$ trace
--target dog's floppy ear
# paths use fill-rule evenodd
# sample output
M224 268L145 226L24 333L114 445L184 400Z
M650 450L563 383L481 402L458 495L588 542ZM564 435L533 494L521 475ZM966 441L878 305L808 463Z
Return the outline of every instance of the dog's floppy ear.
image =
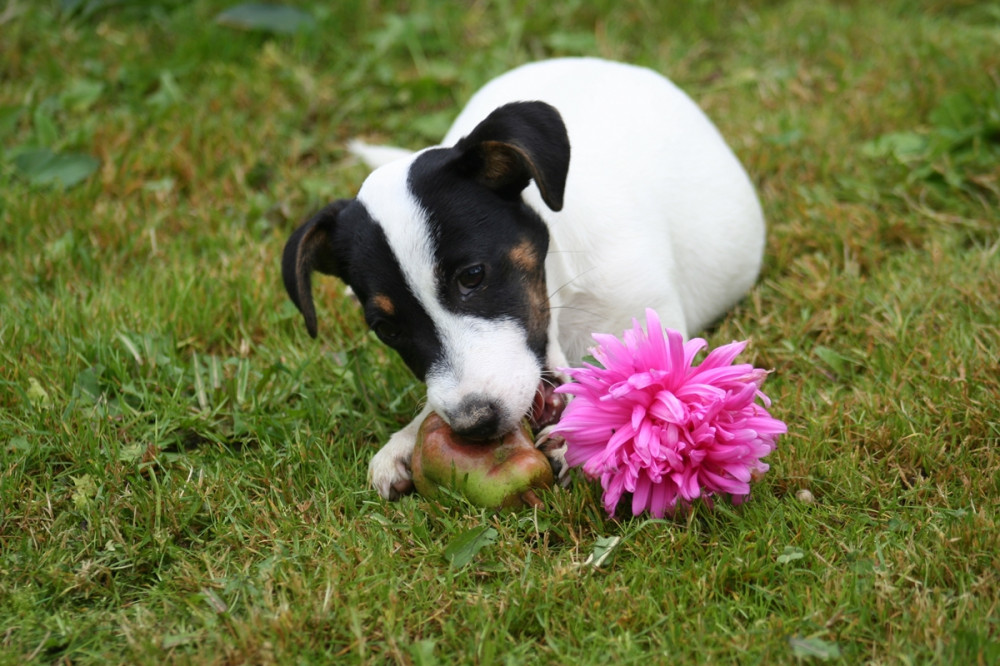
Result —
M311 337L317 337L317 322L311 287L311 273L315 270L331 275L343 278L345 273L335 257L333 239L339 213L353 200L344 199L333 202L322 209L296 230L288 240L283 252L282 263L282 274L285 287L291 299L303 315L307 329Z
M467 136L457 142L454 149L459 154L456 164L460 170L505 197L516 197L533 178L544 201L549 208L555 211L561 210L570 156L570 147L566 128L558 111L543 101L509 103L496 109Z

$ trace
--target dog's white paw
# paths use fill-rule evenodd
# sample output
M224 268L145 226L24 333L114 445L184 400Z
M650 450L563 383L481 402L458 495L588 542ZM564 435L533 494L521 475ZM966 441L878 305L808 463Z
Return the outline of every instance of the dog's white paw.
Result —
M557 484L567 488L570 482L569 467L566 461L565 456L567 449L567 445L564 439L558 435L552 435L551 431L555 428L555 423L541 430L536 438L535 445L549 460Z
M387 444L380 449L370 461L368 473L369 482L377 491L381 497L390 500L396 500L414 490L410 466L410 461L416 439L404 430L393 435Z
M390 500L396 500L414 490L410 466L411 459L421 424L430 412L430 407L425 406L421 412L405 427L390 437L389 441L377 452L370 462L368 475L369 481L383 498Z

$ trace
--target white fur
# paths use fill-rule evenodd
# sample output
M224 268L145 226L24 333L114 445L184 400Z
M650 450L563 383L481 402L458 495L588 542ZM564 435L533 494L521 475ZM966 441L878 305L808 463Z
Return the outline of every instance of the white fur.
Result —
M766 230L752 182L717 130L690 98L664 77L644 68L594 59L561 59L526 65L501 76L483 87L462 111L441 145L452 145L496 108L506 102L541 100L557 107L567 127L572 152L562 211L548 210L533 182L524 193L525 200L546 220L551 237L546 269L552 308L549 357L550 368L578 362L592 344L592 332L619 333L648 307L656 308L664 325L691 335L712 322L740 299L757 279ZM411 222L426 219L405 188L405 176L413 155L398 151L371 156L400 158L373 173L358 195L375 219L386 226L386 232L419 296L435 321L448 321L445 336L456 349L468 345L453 373L428 374L428 397L435 410L472 383L487 383L511 405L522 400L526 384L513 379L529 365L518 361L528 351L509 330L448 314L434 304L428 239L422 226ZM406 469L419 419L393 437L370 463L370 479L380 494L390 498L392 486L409 478Z
M530 408L538 386L542 369L535 357L529 350L524 329L513 321L489 320L472 317L449 317L442 333L446 356L445 362L432 366L427 377L427 402L440 414L452 414L464 397L474 394L485 396L497 404L507 407L502 428L506 432L514 429Z

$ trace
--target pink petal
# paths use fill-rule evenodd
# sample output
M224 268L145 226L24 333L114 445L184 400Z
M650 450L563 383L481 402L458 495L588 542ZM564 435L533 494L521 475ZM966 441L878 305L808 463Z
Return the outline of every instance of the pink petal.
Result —
M686 473L685 483L680 491L681 496L690 501L698 498L701 494L701 489L699 483L697 474L690 471Z
M609 473L602 476L601 480L602 486L606 489L603 496L605 509L610 516L614 515L618 503L624 492L624 479L619 475L614 475Z
M669 366L663 369L671 372L674 385L678 384L683 380L687 367L683 337L680 332L668 328L667 334Z
M653 428L652 424L648 421L643 420L640 424L634 439L634 448L637 453L648 466L653 460L651 452L652 443L654 439Z
M662 518L668 510L672 512L676 502L676 491L672 485L667 483L660 483L652 488L649 506L651 515L657 518Z
M644 475L637 481L632 500L632 511L633 515L639 515L648 507L652 485Z
M744 350L748 343L746 340L741 342L735 342L718 347L710 352L698 367L699 372L723 366L728 366L732 364L733 360Z
M753 402L757 389L754 384L747 384L738 391L727 397L723 404L723 408L729 410L739 410Z
M650 411L656 418L673 423L683 423L686 419L686 413L683 402L673 393L667 390L657 392L654 402L650 406Z
M684 366L690 368L696 355L707 346L707 342L701 338L693 338L684 344Z

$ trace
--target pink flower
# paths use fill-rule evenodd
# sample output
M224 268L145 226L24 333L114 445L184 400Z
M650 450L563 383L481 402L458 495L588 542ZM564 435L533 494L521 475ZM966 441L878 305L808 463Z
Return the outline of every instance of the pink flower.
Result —
M662 328L655 311L646 310L647 332L635 319L633 328L624 332L622 341L610 335L594 334L599 346L592 351L600 366L562 369L575 380L556 389L574 395L554 431L568 441L566 460L570 466L581 466L586 476L601 480L605 510L612 516L623 494L632 493L632 515L648 511L658 519L699 498L728 494L736 504L748 497L751 483L770 468L761 460L775 449L777 436L788 431L784 423L768 414L769 398L759 390L768 373L749 364L732 364L748 343L736 342L715 348L697 366L691 362L707 343L698 338L685 342L679 332Z

